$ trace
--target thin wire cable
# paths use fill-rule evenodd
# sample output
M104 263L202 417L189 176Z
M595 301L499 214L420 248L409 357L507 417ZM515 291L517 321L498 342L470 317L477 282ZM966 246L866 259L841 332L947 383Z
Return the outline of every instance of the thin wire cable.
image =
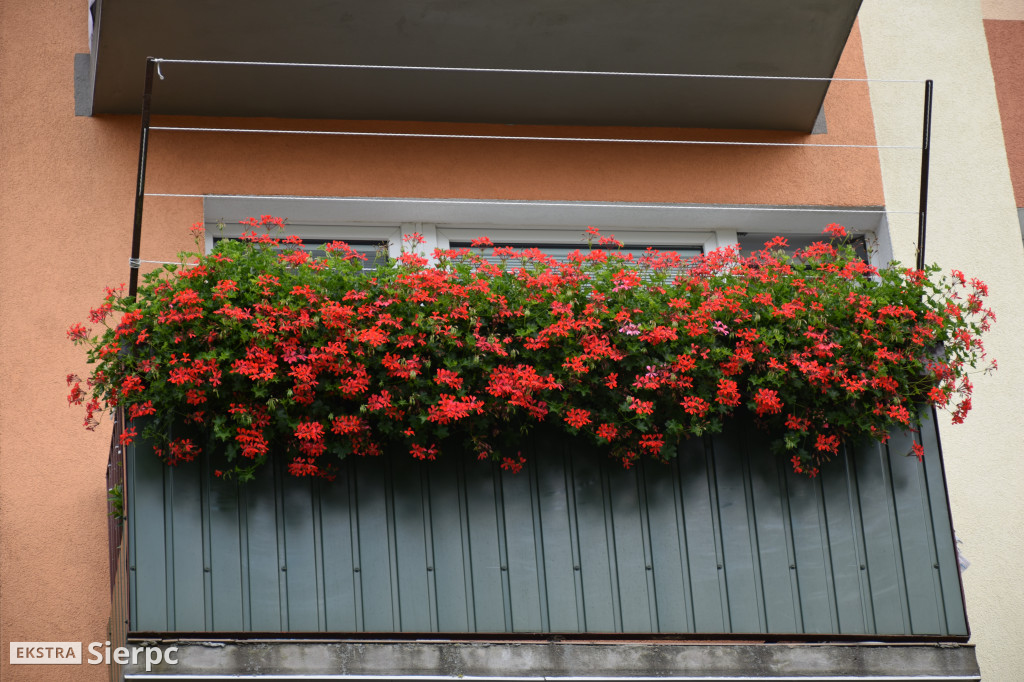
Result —
M190 263L179 261L161 261L129 258L129 268L138 269L141 264L176 265L180 265L192 267L193 266L198 265L198 263Z
M518 69L475 67L454 67L399 65L373 65L252 61L153 58L156 63L167 63L242 66L264 66L318 68L451 72L561 75L626 76L668 78L727 79L840 82L925 83L924 79L831 78L827 77L787 76L725 74L704 74L649 72L593 71L542 69Z
M785 143L727 141L673 140L646 139L526 136L414 133L355 131L319 131L272 129L224 128L164 126L151 126L150 131L246 133L375 137L487 140L520 141L587 142L688 145L747 146L783 147L817 147L879 149L904 149L921 150L918 145L870 145L848 144Z
M146 197L183 198L267 199L272 200L324 201L431 204L456 205L505 206L583 208L609 208L675 210L721 210L799 212L815 212L873 214L917 214L919 211L875 209L849 209L822 207L723 206L714 205L615 203L582 203L515 201L500 201L478 200L359 197L304 196L286 195L161 193L146 193Z

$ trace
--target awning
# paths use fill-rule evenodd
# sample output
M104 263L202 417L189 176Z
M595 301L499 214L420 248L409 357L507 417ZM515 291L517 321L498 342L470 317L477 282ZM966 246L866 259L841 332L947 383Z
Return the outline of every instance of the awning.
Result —
M195 0L101 0L97 5L88 74L81 74L92 86L92 114L132 114L140 111L146 57L192 60L222 60L413 68L332 68L164 63L154 91L153 114L589 125L658 126L811 130L819 113L829 81L803 80L692 78L666 74L785 76L826 79L833 75L862 0L715 0L518 0L504 3L491 0L297 0L287 3L270 0L223 1Z

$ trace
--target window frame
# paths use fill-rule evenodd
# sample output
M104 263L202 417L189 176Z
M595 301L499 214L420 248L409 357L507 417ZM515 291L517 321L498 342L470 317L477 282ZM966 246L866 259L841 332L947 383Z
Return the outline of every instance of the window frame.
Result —
M620 202L544 201L363 197L233 196L212 194L204 198L204 220L207 227L207 250L212 249L214 236L239 237L247 229L237 222L253 215L271 215L287 219L285 233L308 239L387 241L391 257L399 255L404 237L418 232L425 240L416 251L428 258L435 248L449 248L452 241L465 242L485 236L497 242L572 244L578 241L583 249L587 247L582 232L592 225L608 236L612 235L632 247L651 245L699 248L704 252L740 243L738 233L762 234L768 239L775 236L819 234L827 223L841 221L852 235L863 235L876 245L870 261L875 265L885 265L891 252L884 207L745 206Z

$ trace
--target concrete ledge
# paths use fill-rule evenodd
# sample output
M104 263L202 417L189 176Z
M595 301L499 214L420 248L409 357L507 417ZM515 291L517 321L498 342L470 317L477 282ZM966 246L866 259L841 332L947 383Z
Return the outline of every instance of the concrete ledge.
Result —
M163 640L156 642L132 641L129 646L177 647L177 665L161 663L147 673L142 663L125 668L127 680L187 679L202 680L229 679L288 680L313 679L348 680L394 678L449 679L484 678L492 681L554 678L619 679L656 678L679 680L912 680L980 680L974 645L946 644L832 644L584 643L377 642L274 640L228 641L185 641Z
M74 55L74 85L75 107L75 116L92 116L92 100L91 55L87 53L79 53Z

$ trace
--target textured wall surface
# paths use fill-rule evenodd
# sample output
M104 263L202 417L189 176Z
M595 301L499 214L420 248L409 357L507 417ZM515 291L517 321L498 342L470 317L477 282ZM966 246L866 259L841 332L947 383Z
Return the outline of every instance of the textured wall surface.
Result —
M984 23L995 84L1006 151L1017 207L1024 207L1024 3L1020 3L1020 20L986 19Z
M984 19L1017 20L1024 20L1024 4L1017 0L981 0L981 8Z
M1001 367L992 377L977 376L974 411L963 425L952 426L942 417L942 436L955 527L971 565L964 575L968 615L985 680L1019 680L1020 634L1024 629L1024 565L1024 532L1018 522L1024 512L1020 491L1024 481L1024 463L1020 456L1024 427L1015 408L1021 396L1024 325L1020 292L1024 290L1024 257L979 3L962 0L917 0L895 3L884 0L866 0L860 15L868 74L872 78L932 78L935 83L927 257L947 268L958 268L989 283L992 304L999 319L987 345ZM915 131L906 129L905 122L919 120L922 103L918 91L903 97L888 84L872 84L871 97L880 144ZM882 167L887 206L917 204L919 158L883 153ZM917 226L913 217L910 221L890 220L897 257L910 262Z

